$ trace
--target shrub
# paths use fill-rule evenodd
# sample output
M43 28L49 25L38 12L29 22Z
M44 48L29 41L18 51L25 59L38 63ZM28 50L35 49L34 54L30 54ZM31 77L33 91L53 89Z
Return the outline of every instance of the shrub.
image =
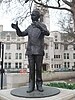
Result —
M73 89L71 90L75 89L75 84L63 83L65 82L61 83L57 82L59 83L52 82L54 83L48 83L44 85L48 86L55 87L68 89Z

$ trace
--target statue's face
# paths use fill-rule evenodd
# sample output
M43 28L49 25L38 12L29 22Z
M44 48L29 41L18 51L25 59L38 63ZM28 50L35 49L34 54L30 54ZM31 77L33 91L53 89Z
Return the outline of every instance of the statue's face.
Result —
M33 11L31 15L32 22L33 21L38 21L39 17L39 14L35 11Z

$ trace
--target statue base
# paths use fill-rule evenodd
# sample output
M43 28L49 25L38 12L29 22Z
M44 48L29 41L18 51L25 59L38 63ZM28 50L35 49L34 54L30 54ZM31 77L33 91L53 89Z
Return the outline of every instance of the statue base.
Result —
M39 92L39 91L35 89L33 92L29 93L27 93L28 87L26 86L18 88L11 90L11 92L10 93L15 96L19 97L28 98L41 98L48 97L56 95L60 93L60 90L56 88L47 86L43 86L44 91L43 92Z

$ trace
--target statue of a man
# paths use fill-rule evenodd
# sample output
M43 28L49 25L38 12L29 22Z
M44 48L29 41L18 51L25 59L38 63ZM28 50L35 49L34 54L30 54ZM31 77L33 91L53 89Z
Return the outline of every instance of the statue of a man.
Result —
M42 67L41 69L43 60L44 52L44 38L45 34L47 36L49 36L50 33L49 32L47 29L47 28L44 24L39 21L40 15L39 11L36 9L32 11L31 17L32 21L31 25L29 25L29 27L24 31L23 32L19 29L18 24L19 23L13 24L13 23L11 24L12 28L16 29L16 31L17 35L23 37L23 36L27 36L28 34L28 43L27 48L26 55L28 55L29 69L29 87L27 93L29 93L35 90L35 81L36 83L36 87L38 91L43 92L42 83L43 83L42 78ZM36 76L36 82L35 79L35 74Z

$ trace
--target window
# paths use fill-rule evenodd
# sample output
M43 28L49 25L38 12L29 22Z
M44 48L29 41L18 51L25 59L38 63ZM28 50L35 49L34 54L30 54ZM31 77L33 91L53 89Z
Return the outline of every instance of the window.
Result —
M4 63L5 69L7 69L7 63L6 62Z
M59 64L59 68L61 68L61 64Z
M1 39L5 39L6 38L5 34L1 34Z
M69 53L67 53L67 59L69 59Z
M66 69L67 66L66 62L64 62L64 66Z
M52 63L51 68L53 68L53 64Z
M25 58L26 60L28 56L25 54Z
M20 41L20 38L17 38L17 41Z
M22 59L22 53L17 54L19 53L15 53L15 59Z
M73 53L73 59L75 59L75 53Z
M46 58L48 58L48 53L46 53Z
M56 68L56 64L55 63L54 68Z
M70 62L67 62L68 69L70 66Z
M64 53L64 59L66 59L66 53Z
M17 45L17 50L21 50L21 44L19 42Z
M22 53L19 53L19 59L22 59Z
M7 35L7 41L10 41L10 37L11 36Z
M75 67L75 63L74 61L74 65Z
M51 58L51 61L53 61L53 58Z
M15 59L18 59L18 53L15 53Z
M69 53L64 53L64 59L69 59Z
M58 55L58 58L60 58L60 55Z
M64 46L64 50L68 50L68 45L65 44Z
M11 59L11 53L5 53L5 59Z
M18 68L18 63L15 63L15 68Z
M5 59L7 59L7 53L5 53Z
M8 54L8 59L11 59L11 53Z
M57 64L57 68L60 68L58 66Z
M69 68L70 66L70 62L64 62L64 66L65 68Z
M8 63L6 62L4 63L5 69L9 68L10 70L11 66L11 63L10 62Z
M60 58L60 55L54 55L54 58Z
M58 49L58 44L55 44L55 49Z
M61 64L56 64L55 63L54 68L61 68Z
M57 39L54 40L57 41Z
M11 63L8 63L8 68L11 68Z
M74 43L73 48L75 51L75 45Z
M25 50L27 47L27 43L25 43Z
M22 68L22 63L20 62L21 63L16 62L15 64L15 68Z
M55 37L55 41L57 41L57 34Z
M44 44L44 49L47 50L48 49L48 45L46 44Z
M22 68L22 63L19 63L19 68Z
M10 43L7 43L6 46L6 50L9 50L10 48Z

